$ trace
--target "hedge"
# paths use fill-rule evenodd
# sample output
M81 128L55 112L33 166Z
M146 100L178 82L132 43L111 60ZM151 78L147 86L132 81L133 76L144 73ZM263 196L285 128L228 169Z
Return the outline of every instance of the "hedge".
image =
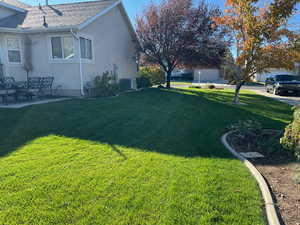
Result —
M285 137L281 138L281 143L283 146L285 148L294 152L297 158L300 159L300 106L298 106L295 110L294 114L294 118L293 122L286 127L284 136Z

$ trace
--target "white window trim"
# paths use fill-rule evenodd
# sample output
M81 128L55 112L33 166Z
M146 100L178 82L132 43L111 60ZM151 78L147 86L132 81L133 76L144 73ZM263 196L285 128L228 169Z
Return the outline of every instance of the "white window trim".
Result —
M94 43L94 38L92 36L84 34L79 34L79 43L80 51L79 49L80 54L79 56L82 62L82 63L93 64L95 63L95 58ZM92 44L91 48L92 54L92 59L88 59L84 58L81 57L81 45L80 38L82 38L86 39L91 40L91 46Z
M13 65L22 65L23 63L23 54L22 43L22 39L17 37L7 37L6 40L6 44L7 60L8 64ZM20 51L20 62L10 62L9 57L9 50L18 51ZM9 49L8 46L8 40L12 40L10 39L14 39L18 41L19 43L19 45L20 49Z
M48 45L49 61L52 63L76 63L77 56L76 45L76 41L74 37L70 34L58 34L56 35L52 35L48 36ZM53 59L52 44L51 39L54 37L61 37L59 38L67 37L71 37L73 41L73 45L74 57L70 59L60 58L62 59L54 58ZM62 44L62 53L64 57L64 49Z

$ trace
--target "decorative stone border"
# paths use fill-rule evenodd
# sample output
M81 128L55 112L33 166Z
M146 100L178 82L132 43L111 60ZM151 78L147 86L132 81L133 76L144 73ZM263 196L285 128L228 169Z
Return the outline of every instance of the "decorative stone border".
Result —
M253 164L241 155L230 146L227 141L227 137L233 132L228 132L222 136L221 140L225 147L236 157L241 160L250 171L257 181L259 185L262 194L265 202L265 207L268 221L269 225L280 225L279 219L277 214L271 194L271 193L265 180L263 177Z

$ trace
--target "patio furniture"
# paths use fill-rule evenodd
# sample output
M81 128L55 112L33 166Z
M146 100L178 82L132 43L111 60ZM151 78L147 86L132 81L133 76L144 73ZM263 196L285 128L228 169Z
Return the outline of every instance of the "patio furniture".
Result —
M42 77L41 82L41 94L42 92L44 96L45 94L46 93L44 92L49 91L50 96L52 96L53 92L52 94L52 89L54 78L55 77L51 77L50 76L46 77Z
M2 102L6 104L8 104L8 98L12 96L13 97L17 100L17 95L16 88L15 83L16 85L15 79L12 77L3 77L1 78L0 79L0 97L2 98Z
M50 96L52 96L52 87L54 79L54 77L47 76L49 77L29 77L28 80L25 85L21 90L19 90L20 95L26 96L27 98L32 100L33 96L37 96L41 98L41 97L45 96L47 91L49 91Z
M29 77L27 83L27 97L31 99L32 101L33 96L38 95L41 89L41 79L43 78L39 77Z

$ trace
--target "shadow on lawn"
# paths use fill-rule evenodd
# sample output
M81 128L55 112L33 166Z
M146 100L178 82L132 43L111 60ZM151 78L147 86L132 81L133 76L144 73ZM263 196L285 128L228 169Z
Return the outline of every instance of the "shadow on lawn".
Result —
M246 119L255 119L260 121L268 128L282 129L291 118L290 107L274 101L265 97L246 93L242 95L241 100L249 105L239 106L230 104L233 95L232 91L198 91L191 89L179 89L163 90L152 89L141 92L131 93L117 98L90 100L76 100L50 104L34 106L27 108L15 110L0 110L0 123L2 127L0 131L0 158L14 151L19 147L37 138L47 136L51 134L94 141L108 144L126 160L125 155L117 149L115 145L138 148L143 150L188 157L211 157L228 158L232 156L220 144L220 138L227 126L236 121Z

